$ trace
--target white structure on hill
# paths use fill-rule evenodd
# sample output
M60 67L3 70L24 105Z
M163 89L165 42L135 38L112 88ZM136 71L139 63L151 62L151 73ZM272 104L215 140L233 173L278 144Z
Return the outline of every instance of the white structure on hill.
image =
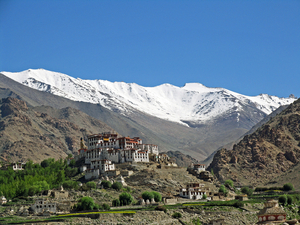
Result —
M180 196L186 198L195 200L202 199L204 194L206 195L206 190L204 188L204 184L196 183L190 183L188 184L187 184L186 188L181 188L180 191Z
M142 141L139 137L129 138L131 137L118 137L118 134L112 133L102 133L88 136L88 145L86 149L80 149L78 154L83 154L85 158L85 163L91 166L86 171L85 179L90 179L93 177L99 177L100 173L102 175L115 174L110 172L115 170L115 167L113 163L136 162L149 162L149 155L158 155L158 149L157 145L147 144L143 144Z

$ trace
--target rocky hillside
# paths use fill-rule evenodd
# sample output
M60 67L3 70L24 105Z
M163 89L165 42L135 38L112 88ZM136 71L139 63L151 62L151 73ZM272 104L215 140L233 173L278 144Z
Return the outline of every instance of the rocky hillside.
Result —
M265 124L259 128L253 133L244 137L238 144L234 145L232 150L222 149L216 153L213 160L208 169L209 170L213 169L214 172L220 180L232 179L245 185L260 185L266 183L271 180L276 180L276 178L298 164L300 156L300 98L288 107L276 116L271 119ZM298 182L294 180L293 182Z
M1 157L9 161L25 161L30 159L36 162L39 162L46 158L52 157L56 159L61 158L65 158L67 154L76 152L80 145L80 137L85 137L90 134L105 131L112 131L114 130L102 122L91 117L77 110L70 108L66 108L59 110L49 107L40 107L36 108L27 106L25 102L16 98L5 98L0 100L0 149Z
M165 152L172 160L172 158L174 159L176 164L181 167L187 167L192 163L196 163L194 164L200 163L199 161L189 155L186 155L178 151L167 151L169 152Z

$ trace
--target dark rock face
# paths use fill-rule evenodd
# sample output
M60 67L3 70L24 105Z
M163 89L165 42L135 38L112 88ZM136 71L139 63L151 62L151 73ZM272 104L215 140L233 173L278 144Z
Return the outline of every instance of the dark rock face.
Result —
M254 185L266 182L281 174L294 166L299 162L300 154L300 100L297 100L286 109L256 130L254 133L245 136L238 144L234 145L232 150L222 149L216 153L213 160L208 169L209 171L212 169L217 177L222 180L231 179L244 184L247 185L253 184Z

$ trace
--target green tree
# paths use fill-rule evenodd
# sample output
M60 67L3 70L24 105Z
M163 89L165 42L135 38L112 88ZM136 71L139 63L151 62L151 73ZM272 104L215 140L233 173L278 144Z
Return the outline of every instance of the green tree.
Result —
M142 193L142 197L146 202L147 198L150 202L153 197L154 199L154 196L152 192L149 192L147 191Z
M161 202L162 198L161 194L157 192L153 191L151 192L153 195L153 199L154 197L155 202Z
M125 192L124 192L119 195L120 205L130 205L132 203L133 199L133 198L129 193Z
M278 199L279 203L283 204L281 205L286 205L287 201L287 196L285 195L281 195Z
M293 196L289 195L287 197L287 204L289 205L293 204L294 200Z
M112 201L112 205L116 207L119 206L120 206L120 200L118 199L116 199Z
M248 195L248 196L252 196L253 192L253 189L252 189L248 187L243 187L241 190L241 192Z
M112 188L118 191L120 191L122 188L122 183L118 182L114 182L112 185Z
M104 203L103 205L102 203L102 208L105 210L110 210L110 206L106 203Z
M90 181L86 183L87 187L90 189L96 189L96 183L92 181Z
M207 199L207 195L205 194L204 193L202 199Z
M68 166L68 167L65 168L65 175L68 177L74 177L78 172L78 168L74 167L75 168L72 168Z
M67 181L66 181L62 184L64 189L73 189L77 190L79 187L79 186L77 181L69 180Z
M219 189L219 192L225 194L223 195L227 195L228 192L224 185L221 185Z
M230 180L226 180L225 182L225 186L229 187L233 187L234 185L233 181L229 179Z
M110 181L103 180L101 183L101 185L104 187L102 188L108 189L106 188L111 188L112 185Z
M74 168L76 163L75 159L71 159L73 160L70 160L69 166L73 168L73 166Z
M90 197L85 197L81 198L77 205L77 210L92 210L98 207L97 204L95 204L94 200Z
M285 191L289 191L294 190L294 188L293 184L289 183L287 183L283 185L283 190Z

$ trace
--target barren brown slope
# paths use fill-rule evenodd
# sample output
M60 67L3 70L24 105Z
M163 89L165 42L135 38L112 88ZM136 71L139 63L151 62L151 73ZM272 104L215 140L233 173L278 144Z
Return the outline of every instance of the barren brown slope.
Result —
M35 162L39 162L46 158L51 157L57 159L66 157L68 153L72 153L76 152L80 145L80 138L93 133L105 131L112 131L114 130L102 122L91 117L75 109L69 108L59 110L48 107L43 110L43 107L39 107L38 111L33 108L28 107L24 101L14 98L10 98L1 99L0 104L1 115L0 124L0 152L2 157L10 161L26 161L29 159ZM45 113L47 111L57 115L64 115L64 119L57 119Z
M277 177L296 166L299 160L300 154L300 100L298 99L286 109L259 128L253 133L244 137L238 144L234 145L233 150L222 149L216 153L213 160L208 169L212 169L219 179L223 180L230 179L245 185L261 185L275 179Z

